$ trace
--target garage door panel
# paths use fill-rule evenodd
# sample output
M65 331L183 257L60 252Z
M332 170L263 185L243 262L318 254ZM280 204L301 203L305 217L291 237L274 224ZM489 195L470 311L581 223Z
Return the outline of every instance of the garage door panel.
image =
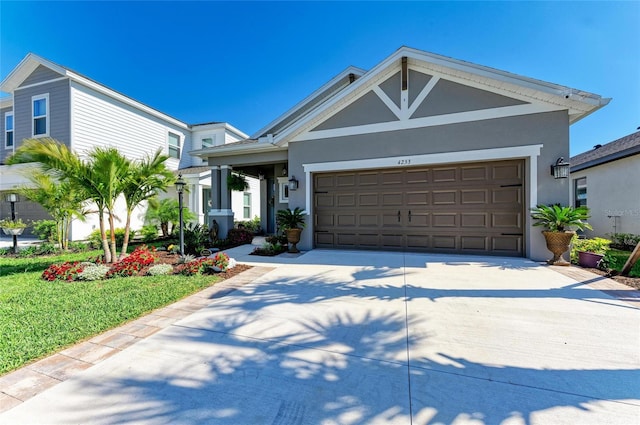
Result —
M379 197L377 193L366 193L362 194L362 193L358 195L358 206L363 207L377 207L379 204Z
M356 217L355 213L351 213L347 214L338 214L337 217L337 225L340 227L356 227Z
M417 170L415 171L407 171L406 176L406 183L410 185L415 184L423 184L429 182L429 170Z
M472 167L461 167L461 181L468 182L486 182L488 175L488 171L486 166L476 166Z
M333 195L322 193L316 193L315 196L315 203L316 207L334 207L334 199Z
M359 227L378 227L380 222L380 216L377 214L364 214L360 213L358 217L359 222L358 220Z
M437 168L432 171L433 179L433 183L454 182L457 180L457 168Z
M407 227L411 228L414 227L430 227L431 223L430 222L430 218L431 214L424 211L420 211L410 210L407 214Z
M525 213L524 206L524 160L444 165L380 170L349 171L314 175L315 202L314 209L316 228L315 245L322 247L385 249L406 249L443 252L506 255L523 255Z
M460 217L461 217L461 227L466 228L479 228L484 229L489 226L489 220L488 213L462 213Z
M336 196L336 206L339 207L355 207L356 205L356 194L354 193L343 193L345 194L340 194Z
M522 236L497 236L492 238L492 251L499 255L522 255Z
M501 229L508 228L513 228L522 229L522 214L518 212L497 212L492 214L492 227Z
M432 225L434 228L443 227L457 227L457 221L458 214L454 213L434 213L432 216Z
M351 187L352 188L356 186L356 175L354 174L342 174L344 175L339 175L336 177L336 181L335 183L337 187L341 187L342 188L347 187Z
M382 193L382 198L381 207L399 207L403 206L403 202L404 197L402 192L397 192L393 193Z
M522 187L502 187L500 188L496 188L492 190L492 204L522 204Z
M359 178L359 186L361 187L372 186L378 186L379 184L379 173L377 172L363 172L365 173L360 173Z
M456 241L457 237L454 235L433 235L432 238L432 244L433 248L438 249L456 250Z
M488 189L475 189L473 190L461 190L460 193L461 204L465 205L466 204L475 204L473 205L479 204L483 205L487 203L489 198Z
M453 190L441 191L437 190L432 192L432 201L433 205L455 205L457 197L457 191Z
M419 192L406 192L406 205L411 206L424 206L429 205L429 197L430 195L428 191L423 191Z
M461 249L464 251L487 251L489 244L489 237L483 236L461 236Z

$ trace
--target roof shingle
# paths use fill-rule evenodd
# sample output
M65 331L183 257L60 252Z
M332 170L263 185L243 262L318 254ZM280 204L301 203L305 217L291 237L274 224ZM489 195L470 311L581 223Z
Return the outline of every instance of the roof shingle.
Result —
M606 144L588 151L579 154L571 158L571 171L573 172L588 168L636 154L640 154L640 131L638 131Z

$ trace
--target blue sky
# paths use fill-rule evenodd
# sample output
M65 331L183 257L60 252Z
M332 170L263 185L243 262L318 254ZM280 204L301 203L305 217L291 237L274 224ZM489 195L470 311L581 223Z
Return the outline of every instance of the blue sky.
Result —
M148 105L191 124L224 120L251 135L351 64L368 70L403 45L614 98L608 106L571 126L571 151L573 155L636 131L640 121L640 2L216 2L0 2L0 76L3 80L29 51L76 71Z

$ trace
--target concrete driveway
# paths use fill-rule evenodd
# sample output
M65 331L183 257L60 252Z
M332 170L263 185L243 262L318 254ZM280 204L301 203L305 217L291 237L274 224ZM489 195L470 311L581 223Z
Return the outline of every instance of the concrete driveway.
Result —
M156 334L0 415L0 424L27 423L274 424L442 424L639 424L640 416L640 308L555 271L524 259L316 250L291 260Z

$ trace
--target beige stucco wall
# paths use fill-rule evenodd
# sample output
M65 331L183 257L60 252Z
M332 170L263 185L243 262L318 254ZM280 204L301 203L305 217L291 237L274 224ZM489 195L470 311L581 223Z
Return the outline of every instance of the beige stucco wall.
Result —
M574 200L575 180L583 177L587 177L587 205L590 209L591 217L588 222L593 226L594 230L585 232L588 237L600 236L605 237L609 234L614 232L614 216L618 216L615 220L615 231L619 233L627 233L640 234L640 153L636 155L579 171L571 173L571 195Z

